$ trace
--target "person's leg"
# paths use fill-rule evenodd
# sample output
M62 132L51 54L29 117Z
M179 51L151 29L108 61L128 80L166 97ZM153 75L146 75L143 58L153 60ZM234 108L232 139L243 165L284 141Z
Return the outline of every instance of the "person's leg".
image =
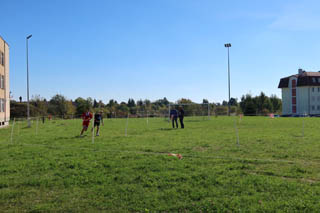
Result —
M88 130L87 129L87 126L83 125L83 128L80 135L83 135L84 131Z
M180 117L180 122L181 128L184 128L183 118L184 120L183 116L181 119Z
M172 126L174 129L174 118L172 118Z
M96 125L97 127L96 136L99 136L99 133L100 123L97 123Z
M177 117L175 118L176 128L178 128L178 124Z

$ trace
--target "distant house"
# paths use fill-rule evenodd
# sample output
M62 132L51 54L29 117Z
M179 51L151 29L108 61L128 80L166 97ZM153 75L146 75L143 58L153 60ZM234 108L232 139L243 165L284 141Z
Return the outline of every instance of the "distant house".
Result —
M9 82L9 47L7 43L3 40L1 36L0 37L0 128L9 124L10 116L10 100L9 93L10 95Z
M282 113L284 116L307 115L320 115L320 72L307 72L302 69L298 69L298 74L286 77L281 79L278 88L282 88Z

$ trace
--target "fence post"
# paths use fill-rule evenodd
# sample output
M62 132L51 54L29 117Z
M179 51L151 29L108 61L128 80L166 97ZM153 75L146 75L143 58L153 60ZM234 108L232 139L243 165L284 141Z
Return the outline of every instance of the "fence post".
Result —
M128 124L129 114L128 112L127 118L125 130L125 136L127 136L127 132Z
M237 126L236 122L237 124L236 120L237 120L235 116L234 123L235 130L237 141L237 146L239 146L239 135Z
M14 118L12 126L11 135L11 143L13 143L13 134L15 122L15 118Z
M39 117L37 117L36 130L36 136L38 133L38 127L39 121Z
M92 126L92 144L94 144L94 131L95 133L94 125L95 113L93 113L93 117Z

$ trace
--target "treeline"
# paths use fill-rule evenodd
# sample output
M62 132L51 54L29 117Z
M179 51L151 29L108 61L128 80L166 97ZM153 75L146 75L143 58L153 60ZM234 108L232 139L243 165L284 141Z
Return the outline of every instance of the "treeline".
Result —
M239 105L244 115L266 115L270 113L274 113L281 114L282 108L282 101L277 96L273 95L269 96L271 97L266 96L262 91L259 96L257 96L253 97L252 95L248 94L241 97L241 100Z
M92 112L102 111L105 117L113 118L118 117L125 117L129 114L132 116L140 117L149 116L168 116L169 110L171 108L179 105L183 105L187 117L188 116L209 116L227 115L228 109L228 102L224 101L221 103L209 103L208 99L203 99L202 103L196 105L192 100L183 98L173 103L165 98L154 101L147 100L140 100L136 101L130 98L127 102L118 102L112 99L107 103L90 98L85 99L80 97L74 100L70 100L62 95L58 94L47 100L39 95L33 97L30 101L30 117L47 116L58 116L64 118L78 117L89 108ZM281 100L274 95L267 97L263 92L259 96L253 97L249 94L242 96L240 103L235 97L230 99L231 110L230 111L231 114L259 115L265 115L269 113L280 113L281 109ZM27 117L27 102L19 102L12 100L11 103L11 117L14 118Z

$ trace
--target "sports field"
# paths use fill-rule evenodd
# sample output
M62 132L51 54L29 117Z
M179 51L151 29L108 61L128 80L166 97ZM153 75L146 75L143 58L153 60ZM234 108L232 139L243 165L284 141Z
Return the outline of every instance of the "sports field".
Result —
M32 128L26 128L26 122L15 122L11 141L12 128L0 129L0 212L11 211L26 211L30 212L53 211L84 212L95 211L118 212L155 212L159 211L172 212L229 212L252 211L317 212L320 208L320 143L319 118L290 118L244 117L240 121L238 117L213 117L209 120L198 117L185 119L185 129L172 129L170 124L162 118L143 118L129 119L127 133L125 137L126 119L105 119L100 135L92 142L91 132L87 132L85 137L78 137L81 127L81 120L58 120L46 121L45 124L33 122ZM182 154L181 160L167 153ZM239 145L237 145L237 132L239 137Z

